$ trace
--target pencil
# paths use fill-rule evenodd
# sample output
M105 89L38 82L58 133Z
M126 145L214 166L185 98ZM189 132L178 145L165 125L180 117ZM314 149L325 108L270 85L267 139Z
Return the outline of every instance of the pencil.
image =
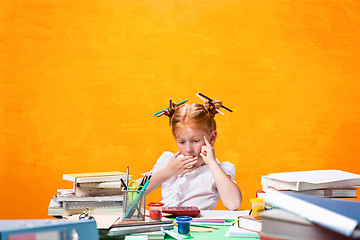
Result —
M209 228L218 229L220 228L216 226L211 226L199 224L194 224L190 222L191 227L192 226L199 227ZM173 222L174 225L177 226L178 226L178 223L177 222Z
M165 111L163 112L156 116L159 117L165 114Z
M121 182L124 186L124 190L127 190L127 186L123 179L121 178L120 180Z
M217 112L223 115L226 115L218 109L215 109Z
M126 187L127 187L129 179L129 166L127 166L126 177L126 181L125 184L126 182Z
M158 115L163 112L169 109L167 108L165 109L164 109L154 114L153 115L153 116ZM184 100L186 101L183 101L177 104L177 106L179 106L187 102L189 100Z
M232 227L233 226L239 221L240 221L240 217L238 217L238 219L231 222Z
M170 97L170 102L168 110L169 109L170 109L172 104L172 100ZM171 117L169 114L169 128L171 125Z
M208 97L203 94L199 93L201 92L196 92L196 93L210 101L214 101L212 99ZM231 112L233 112L233 111L223 105L221 105L221 107Z
M202 100L202 101L207 102L207 100L206 100L197 93L199 92L196 92L196 96Z
M190 223L191 226L202 227L207 228L211 228L218 229L220 228L216 226L204 225L200 224L196 224Z

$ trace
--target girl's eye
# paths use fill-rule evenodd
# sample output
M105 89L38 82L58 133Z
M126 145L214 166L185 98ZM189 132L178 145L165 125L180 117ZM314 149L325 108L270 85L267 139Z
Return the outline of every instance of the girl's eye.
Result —
M194 139L194 140L192 141L196 143L200 141L198 139Z
M184 141L180 141L177 143L181 144L184 144Z

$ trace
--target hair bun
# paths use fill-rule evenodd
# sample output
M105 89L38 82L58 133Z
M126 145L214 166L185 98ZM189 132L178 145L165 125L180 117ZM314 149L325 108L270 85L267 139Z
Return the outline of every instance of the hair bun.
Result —
M172 102L171 107L170 107L166 110L165 111L165 115L171 118L175 112L179 107L175 102Z
M211 117L214 118L215 114L219 113L216 110L220 108L222 106L222 102L219 100L211 100L213 101L208 101L203 104L205 110L208 111Z

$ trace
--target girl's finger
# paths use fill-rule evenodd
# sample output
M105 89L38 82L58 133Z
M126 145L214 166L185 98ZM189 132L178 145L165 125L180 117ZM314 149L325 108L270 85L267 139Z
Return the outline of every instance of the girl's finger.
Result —
M186 159L185 158L182 162L185 164L192 163L192 162L196 162L197 161L197 157L194 158Z
M181 161L187 163L185 162L196 161L197 159L197 157L187 156L185 157L184 157L180 159Z
M206 146L211 146L211 145L205 136L206 135L203 136Z
M186 164L183 166L185 170L186 169L190 169L194 167L195 163L190 163Z
M183 172L184 174L189 172L193 170L192 168L187 168L189 169L185 169Z

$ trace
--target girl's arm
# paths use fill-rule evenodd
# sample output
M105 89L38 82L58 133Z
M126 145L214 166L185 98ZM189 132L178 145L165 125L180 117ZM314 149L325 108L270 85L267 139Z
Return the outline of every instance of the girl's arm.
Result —
M170 159L167 165L162 169L153 174L150 180L150 184L148 186L146 190L146 194L148 194L155 190L160 186L166 181L170 179L171 177L186 173L192 171L197 161L197 160L196 156L195 158L191 156L182 157L178 157L180 154L180 152L176 152ZM138 185L139 184L141 183L141 178L137 180Z
M215 153L214 149L204 135L204 138L206 145L202 147L202 151L201 151L200 155L208 166L211 172L214 179L222 201L225 207L231 210L237 210L240 206L242 201L242 197L241 192L239 188L223 170L220 166L215 159Z

